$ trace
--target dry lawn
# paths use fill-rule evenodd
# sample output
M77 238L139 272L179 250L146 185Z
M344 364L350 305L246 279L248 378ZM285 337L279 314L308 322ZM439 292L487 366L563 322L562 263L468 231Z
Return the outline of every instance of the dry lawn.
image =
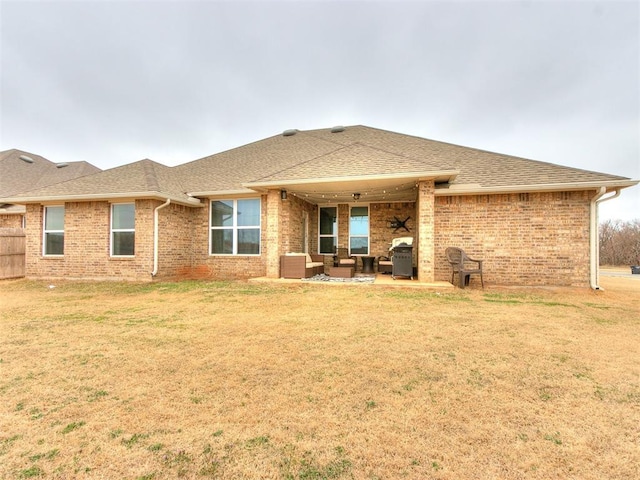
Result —
M61 283L50 289L46 282L0 281L0 478L172 479L176 478L277 479L627 479L640 478L640 279L602 278L603 292L569 289L495 289L440 292L369 285L333 285L188 282L172 284Z

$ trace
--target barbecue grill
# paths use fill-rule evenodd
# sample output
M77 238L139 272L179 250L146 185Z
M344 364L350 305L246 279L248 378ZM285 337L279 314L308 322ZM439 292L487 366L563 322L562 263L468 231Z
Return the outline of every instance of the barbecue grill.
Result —
M413 255L412 251L413 247L413 237L398 237L400 238L393 239L390 250L392 263L392 278L401 277L407 277L413 279Z

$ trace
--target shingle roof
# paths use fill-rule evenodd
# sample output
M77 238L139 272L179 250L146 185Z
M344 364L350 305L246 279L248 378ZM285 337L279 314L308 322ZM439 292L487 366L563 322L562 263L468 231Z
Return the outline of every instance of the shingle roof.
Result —
M180 203L195 204L199 202L184 193L184 189L176 175L174 175L171 168L148 159L144 159L133 163L103 171L96 174L84 177L80 180L71 180L42 188L31 192L26 192L18 196L28 198L36 197L56 198L101 199L106 198L129 197L171 198Z
M31 190L53 184L102 171L88 162L69 162L61 164L54 163L39 155L15 149L0 152L0 197L8 197L27 190Z
M506 189L514 191L527 191L543 186L551 188L594 188L595 184L622 187L638 183L625 177L589 171L466 147L363 126L353 126L345 128L291 131L174 167L167 167L149 160L145 160L23 194L21 198L61 197L90 198L128 195L139 197L172 198L187 205L196 201L191 197L251 191L265 185L293 185L298 181L301 188L313 181L320 188L337 189L343 184L347 190L357 186L356 180L377 179L377 183L366 183L384 188L384 177L390 175L440 179L439 192L449 191L470 193ZM415 182L404 185L394 185L408 195Z
M454 169L460 172L451 184L476 184L484 187L513 186L526 186L555 183L559 184L588 182L629 180L624 177L568 167L431 140L364 126L352 126L335 133L330 129L299 131L290 136L279 135L176 167L189 191L241 190L242 186L254 182L310 177L323 178L379 174L386 172L421 171L425 173Z
M341 178L353 176L357 177L374 175L388 175L400 172L417 172L449 170L453 168L419 160L399 154L364 145L358 142L348 145L340 145L332 151L322 155L297 164L290 167L255 179L256 182L275 181L316 178Z
M295 135L287 138L282 135L276 135L271 137L175 167L176 174L180 176L190 192L198 192L248 190L243 187L243 183L257 179L271 173L281 171L333 151L342 146L331 141L320 139L307 135Z
M575 183L596 181L627 180L625 177L589 171L497 153L412 136L364 126L346 127L342 133L331 133L331 129L309 131L308 134L319 139L329 138L344 145L359 143L423 163L426 171L439 168L459 170L459 174L452 183L457 184L479 184L486 187L510 185L527 185L558 183Z

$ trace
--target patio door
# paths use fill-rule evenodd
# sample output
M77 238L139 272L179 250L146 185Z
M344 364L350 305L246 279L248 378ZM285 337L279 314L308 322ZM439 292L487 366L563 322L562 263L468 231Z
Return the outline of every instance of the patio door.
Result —
M303 253L310 253L309 246L309 215L307 211L304 210L302 220L302 237Z
M358 255L369 256L369 206L351 206L350 210L349 231L349 243L350 255Z
M338 234L338 222L337 207L333 206L328 207L320 207L319 212L319 224L318 229L319 233L318 244L318 253L323 254L330 254L332 255L336 253Z

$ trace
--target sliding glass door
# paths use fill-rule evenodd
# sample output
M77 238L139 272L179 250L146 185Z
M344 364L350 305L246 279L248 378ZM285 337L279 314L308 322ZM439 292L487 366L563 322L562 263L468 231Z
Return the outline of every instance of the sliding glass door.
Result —
M368 206L351 206L350 211L349 236L349 241L350 255L369 255L369 210Z

